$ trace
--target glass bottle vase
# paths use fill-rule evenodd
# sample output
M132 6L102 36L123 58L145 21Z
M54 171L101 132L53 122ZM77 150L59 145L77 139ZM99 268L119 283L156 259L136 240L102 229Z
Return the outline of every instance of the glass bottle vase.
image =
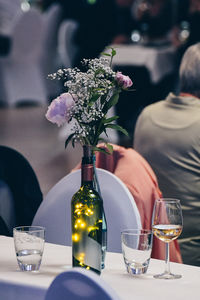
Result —
M73 259L72 263L74 267L81 267L92 270L99 274L101 273L102 265L102 255L103 237L102 233L103 215L103 202L101 197L96 190L94 186L94 172L92 151L90 146L83 146L83 154L81 172L81 186L79 190L73 195L71 203L72 234L72 249Z

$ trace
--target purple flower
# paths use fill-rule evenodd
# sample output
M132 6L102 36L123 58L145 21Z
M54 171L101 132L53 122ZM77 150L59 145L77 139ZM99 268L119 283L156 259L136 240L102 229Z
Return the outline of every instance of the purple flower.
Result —
M130 76L126 76L121 73L122 72L117 72L115 78L115 79L122 88L127 88L131 86L132 86L133 82L132 81L129 77Z
M68 93L64 93L60 95L60 96L53 100L48 108L46 115L45 115L48 120L53 123L55 123L59 126L63 125L67 122L69 122L70 116L70 114L69 113L74 104L74 101L72 96Z

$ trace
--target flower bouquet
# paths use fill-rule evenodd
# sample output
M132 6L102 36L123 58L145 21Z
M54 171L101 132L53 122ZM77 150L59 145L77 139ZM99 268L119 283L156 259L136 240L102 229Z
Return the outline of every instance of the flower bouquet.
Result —
M112 153L112 146L105 141L101 136L104 132L107 136L107 129L109 128L123 132L126 135L128 135L127 131L115 122L118 118L118 116L113 116L107 119L107 114L111 107L115 106L118 101L120 92L123 90L128 90L132 85L131 79L120 72L114 72L111 67L113 58L117 53L112 47L110 53L103 53L100 58L90 59L84 59L82 62L84 71L82 71L77 68L60 69L55 73L48 76L52 79L63 80L66 91L67 92L62 94L52 101L46 114L46 118L51 122L61 126L74 120L71 134L66 138L65 148L71 140L73 147L77 141L84 145L92 146L91 147L93 151L106 151L97 147L98 142L104 142L106 145L109 153Z

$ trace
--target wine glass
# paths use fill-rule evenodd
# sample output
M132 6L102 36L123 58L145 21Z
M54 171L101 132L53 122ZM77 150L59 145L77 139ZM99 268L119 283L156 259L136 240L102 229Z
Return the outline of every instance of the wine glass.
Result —
M161 274L154 275L155 278L164 279L172 279L181 278L181 275L176 275L171 273L170 270L169 246L169 243L177 238L181 234L183 225L182 212L181 206L180 204L180 200L171 198L162 198L155 201L152 220L152 230L154 235L162 241L166 243L165 272Z

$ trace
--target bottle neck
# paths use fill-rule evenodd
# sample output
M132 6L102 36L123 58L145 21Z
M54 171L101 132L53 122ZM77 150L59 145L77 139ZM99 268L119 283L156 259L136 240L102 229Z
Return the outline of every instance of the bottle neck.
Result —
M90 185L93 187L94 172L93 163L93 154L90 146L83 146L83 155L82 159L81 176L81 185Z

